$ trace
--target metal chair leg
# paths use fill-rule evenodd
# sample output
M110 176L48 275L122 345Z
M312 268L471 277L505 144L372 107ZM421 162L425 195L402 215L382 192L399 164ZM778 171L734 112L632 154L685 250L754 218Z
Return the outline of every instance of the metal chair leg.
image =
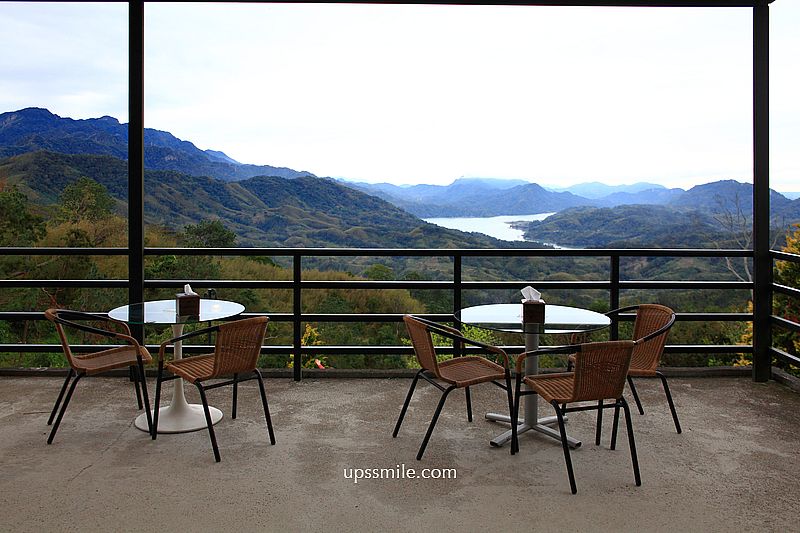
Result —
M618 404L621 404L624 410L630 450L635 479L636 486L641 486L641 480L637 455L629 407L626 401L622 398L617 400Z
M630 375L628 375L627 380L636 404L640 415L644 415L644 410L640 401L636 388L632 379Z
M154 441L157 437L157 434L160 405L161 389L163 378L163 361L160 361L159 364L157 376L155 398L155 403L153 411L153 418L151 430L151 437Z
M69 383L75 372L72 368L69 368L68 372L59 394L46 424L51 426L57 412Z
M674 404L666 378L660 371L655 372L660 377L666 395L673 419L676 430L679 435L682 432Z
M598 400L598 409L596 425L596 437L595 441L596 445L600 445L601 441L602 428L603 400Z
M140 390L139 371L133 364L129 367L130 380L134 383L135 392L137 401L138 409L142 410L143 406L142 399Z
M139 356L137 365L138 367L139 378L141 385L141 390L144 401L144 406L149 431L152 435L153 429L153 423L149 400L149 394L147 388L144 364L141 358Z
M58 429L64 414L66 410L79 380L83 377L84 373L77 373L74 380L71 384L60 410L47 441L47 444L51 444Z
M450 392L456 388L453 384L443 392L424 439L418 452L416 459L421 460L427 445L437 421L446 399Z
M232 419L236 419L237 413L237 407L238 385L238 374L234 372L233 377L233 388L232 411Z
M396 438L402 423L414 391L420 375L425 370L421 370L416 373L414 377L408 392L392 435L394 439Z
M610 447L611 450L614 450L616 446L616 441L618 429L619 413L619 404L616 404L614 412L614 419L612 431L612 435Z
M472 410L471 402L470 389L469 387L465 387L466 404L468 417L468 421L471 422L473 421Z
M510 372L507 370L505 374L506 387L507 393L507 398L509 406L509 414L510 420L514 421L514 406L512 386L511 383Z
M258 369L254 369L254 373L256 374L260 392L266 422L271 444L274 445L276 441L271 420L268 404L262 377L260 372Z
M571 460L568 441L561 407L559 405L557 401L551 402L555 409L559 427L564 455L572 494L576 494L577 490Z
M201 383L195 382L199 392L201 399L207 424L209 434L216 462L220 462L221 460L219 452L209 408L204 388Z
M512 436L511 453L513 455L519 452L518 434L517 425L521 392L521 376L517 374L514 398L514 404L510 419L511 423Z

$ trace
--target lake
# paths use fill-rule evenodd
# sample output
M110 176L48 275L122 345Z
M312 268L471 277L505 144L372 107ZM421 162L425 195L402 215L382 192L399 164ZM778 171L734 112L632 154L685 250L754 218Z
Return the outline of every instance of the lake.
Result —
M489 217L457 217L435 218L423 219L427 222L443 227L457 230L465 232L478 232L499 239L509 241L523 241L523 231L511 227L510 223L518 221L529 221L542 220L555 213L542 213L531 215L508 215Z

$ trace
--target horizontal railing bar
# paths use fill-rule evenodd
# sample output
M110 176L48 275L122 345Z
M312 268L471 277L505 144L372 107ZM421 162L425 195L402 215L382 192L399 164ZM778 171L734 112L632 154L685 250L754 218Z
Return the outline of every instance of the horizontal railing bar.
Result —
M363 313L341 314L307 313L302 315L302 322L401 322L403 317L406 313L391 313L373 314ZM688 322L718 321L745 322L752 321L752 313L676 313L676 320ZM42 311L0 311L0 320L10 321L41 320L45 318ZM269 312L247 312L238 316L243 317L268 316L272 322L291 322L295 316L290 312L277 313ZM455 322L455 317L448 313L410 313L432 320L440 322ZM635 317L634 313L618 315L619 321L633 321ZM106 312L91 312L99 317L107 316Z
M774 347L771 347L770 350L773 356L783 359L788 362L795 365L800 366L800 357L790 354L784 351Z
M774 315L771 315L770 318L772 324L782 328L787 329L794 332L800 332L800 324L782 317Z
M779 292L790 296L800 298L800 290L795 288L775 283L773 282L772 287L775 292Z
M788 261L796 263L800 263L800 255L783 251L771 250L770 253L774 260Z
M668 345L664 349L665 353L752 353L753 349L752 345Z
M401 322L405 313L384 313L380 314L358 313L346 314L304 313L302 317L302 322ZM676 313L676 321L694 322L713 321L747 322L752 321L752 313ZM10 321L41 320L45 318L42 311L0 311L0 320ZM291 322L295 316L290 312L279 313L265 312L247 312L238 316L243 317L268 316L272 322ZM455 322L455 317L448 313L411 313L437 322ZM635 320L634 314L617 315L620 321L626 322ZM106 312L91 312L99 317L107 316Z
M301 352L305 354L345 354L349 353L358 354L413 354L413 346L371 346L355 345L349 346L323 345L315 346L301 346ZM752 353L753 349L751 345L668 345L664 348L666 353ZM63 351L60 344L0 344L0 353L11 352L55 353ZM290 354L293 349L289 344L280 346L262 346L262 353ZM76 352L90 352L113 347L116 345L73 345L72 349ZM183 352L207 352L214 349L212 345L183 345ZM522 351L525 347L519 346L499 346L504 349ZM152 352L158 352L159 345L149 344L145 346ZM452 347L442 346L440 350L452 352ZM516 355L512 350L509 355ZM481 351L475 350L468 349L467 351Z
M151 256L168 255L239 256L254 256L317 257L321 256L350 257L364 256L371 257L429 257L433 256L450 257L457 255L465 257L533 257L537 256L552 257L633 257L753 257L753 250L737 249L652 249L648 248L612 249L584 249L516 248L482 249L474 248L333 248L145 248L144 253ZM19 255L128 255L128 248L44 247L0 247L0 255L10 256ZM800 261L797 255L772 250L773 257L793 261Z
M11 288L36 288L40 287L57 288L63 287L66 288L127 288L129 284L127 280L43 280L39 279L31 280L21 279L19 280L0 280L0 287Z
M9 256L52 255L63 256L74 255L89 256L98 255L123 256L128 255L128 248L78 247L0 247L0 256Z
M334 281L300 280L300 286L306 289L418 289L422 290L453 289L455 281L398 281L354 280ZM176 288L188 283L199 287L210 286L217 288L264 288L293 289L296 282L288 280L249 281L245 280L145 280L145 288ZM706 290L719 289L752 289L752 282L728 281L622 281L618 284L622 290L643 289L702 289ZM461 283L463 290L490 289L506 289L517 288L521 285L534 283L541 288L608 289L612 284L607 281L519 281L515 282L473 281L465 281ZM14 288L61 287L72 288L127 288L128 280L44 280L38 279L24 280L0 280L0 287Z

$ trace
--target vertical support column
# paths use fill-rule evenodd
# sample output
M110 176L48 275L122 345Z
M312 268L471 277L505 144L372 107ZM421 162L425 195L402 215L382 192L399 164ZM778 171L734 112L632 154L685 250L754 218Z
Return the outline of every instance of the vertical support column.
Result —
M129 304L144 301L144 139L144 2L140 0L130 0L129 5L129 48L128 151L128 285L129 292L128 297ZM139 342L143 342L144 330L143 325L131 325L132 334Z
M459 254L454 254L453 259L453 312L455 316L462 308L462 256Z
M771 376L771 343L772 287L772 261L770 253L769 122L769 9L767 0L759 0L753 11L753 137L754 163L753 186L753 241L754 263L753 312L753 381L767 381Z
M610 310L618 309L620 306L620 255L611 255L610 260L610 289L609 300ZM617 340L619 336L619 324L618 317L615 315L610 327L611 340Z
M462 287L462 256L456 252L453 256L453 313L456 318L462 307L462 299L461 295ZM455 350L454 357L459 357L464 355L464 345L459 342L454 346ZM461 331L461 322L456 319L455 327Z
M302 256L298 253L293 254L293 376L295 381L300 381L302 377L302 361L301 354L302 340L301 319L302 311L301 302Z

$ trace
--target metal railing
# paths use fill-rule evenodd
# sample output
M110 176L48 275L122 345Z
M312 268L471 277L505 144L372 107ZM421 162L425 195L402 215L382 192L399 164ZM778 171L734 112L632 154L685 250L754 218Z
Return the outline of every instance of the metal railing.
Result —
M413 353L410 346L302 346L303 322L401 322L403 314L339 314L302 312L303 291L319 289L440 289L449 291L452 299L452 313L432 313L424 315L433 320L455 322L453 314L462 308L462 296L465 291L495 289L516 290L529 283L540 289L603 290L608 292L608 309L620 307L620 293L632 289L662 290L693 289L753 290L753 283L739 281L625 280L620 277L620 259L626 257L753 258L753 252L749 250L693 249L416 249L298 248L145 248L145 256L183 255L208 256L286 257L290 260L293 279L286 280L144 280L144 289L181 287L187 282L197 286L213 285L216 289L237 288L292 290L292 312L276 313L265 310L245 315L267 314L273 322L288 322L292 324L292 344L284 346L264 346L263 354L292 354L294 378L300 380L302 370L302 356L310 354L356 354L409 355ZM362 279L327 281L303 279L304 260L335 257L381 257L385 258L412 257L432 257L452 261L452 279L434 281L378 281ZM552 281L536 280L492 281L464 279L463 262L469 258L510 258L515 257L534 258L557 257L579 257L604 258L608 261L608 278L589 281ZM0 287L128 288L128 280L28 280L0 280ZM127 248L2 248L0 255L127 255ZM667 353L752 353L752 345L668 345ZM751 322L752 313L700 313L678 313L677 320L690 322L705 321ZM59 352L60 345L34 344L0 344L0 352ZM43 320L42 312L12 312L0 312L0 320ZM617 322L612 325L611 336L617 336ZM620 317L627 321L633 317Z

